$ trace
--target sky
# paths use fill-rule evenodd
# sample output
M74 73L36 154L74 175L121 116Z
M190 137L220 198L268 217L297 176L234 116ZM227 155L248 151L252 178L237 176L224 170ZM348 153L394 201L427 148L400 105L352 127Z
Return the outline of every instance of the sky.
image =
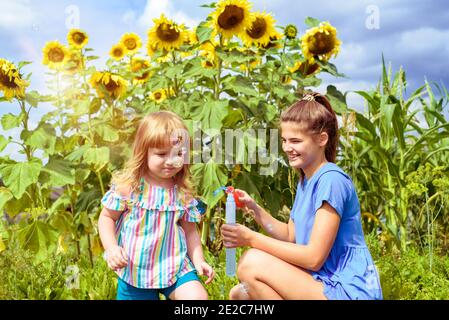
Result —
M301 36L307 28L303 20L309 16L331 23L337 30L337 36L342 42L340 54L332 61L347 78L338 78L325 74L319 74L324 83L317 90L324 93L328 84L335 85L341 92L348 92L348 105L356 110L363 111L363 100L350 91L375 89L381 74L381 60L383 55L394 71L402 66L407 75L409 93L424 83L425 79L449 86L449 2L440 0L336 0L332 1L316 0L254 0L252 10L271 12L279 26L295 23ZM73 26L85 30L89 36L88 46L95 49L94 54L103 58L95 64L104 64L112 44L117 43L125 32L139 33L145 45L148 30L153 24L152 19L164 13L171 19L193 27L208 16L212 9L199 6L212 2L201 0L102 0L92 1L84 0L0 0L0 57L14 62L33 61L23 69L27 73L32 72L30 89L46 93L45 77L46 67L42 65L42 49L47 41L56 40L67 44L66 35ZM31 115L31 128L36 125L41 115L51 110L50 106L40 105L38 109L33 109ZM5 102L0 102L0 117L6 113L18 113L17 105ZM18 134L11 131L5 132L0 126L0 135L13 136ZM13 151L7 148L2 154Z

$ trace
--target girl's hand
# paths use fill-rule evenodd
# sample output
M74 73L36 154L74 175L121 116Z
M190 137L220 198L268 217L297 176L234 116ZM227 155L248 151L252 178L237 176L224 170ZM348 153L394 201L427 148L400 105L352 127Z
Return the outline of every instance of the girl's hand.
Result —
M114 271L116 271L128 265L128 256L124 248L121 247L117 245L110 248L104 253L104 257L108 265L108 267Z
M205 275L209 278L205 281L205 284L209 284L213 279L215 275L215 271L213 269L207 262L203 261L196 265L195 266L195 267L197 271L200 276Z
M234 248L239 247L250 246L255 232L245 226L238 224L223 224L221 228L221 232L223 239L223 243L226 248Z
M234 193L236 196L241 205L247 212L251 210L254 211L256 210L257 206L257 204L254 199L251 198L246 191L240 189L236 189L235 188Z

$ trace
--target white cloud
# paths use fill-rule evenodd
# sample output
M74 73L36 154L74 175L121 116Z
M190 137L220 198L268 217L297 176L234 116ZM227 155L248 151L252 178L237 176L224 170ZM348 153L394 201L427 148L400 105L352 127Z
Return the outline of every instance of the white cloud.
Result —
M397 50L412 52L415 54L422 54L420 53L428 54L432 52L444 50L449 52L449 30L439 30L432 28L427 27L409 31L403 32L401 35L396 47Z
M0 19L0 28L9 29L14 29L30 27L34 25L37 21L37 15L31 8L29 0L17 0L13 1L7 0L0 0L0 6L1 10Z
M132 25L136 20L136 12L132 10L127 10L122 17L122 21L126 24L128 25Z
M166 15L170 19L174 20L175 22L180 24L184 23L187 27L196 27L200 22L190 17L183 12L175 10L172 3L168 0L147 0L146 6L142 15L138 19L138 23L143 27L148 28L152 26L154 18L159 18L162 13Z

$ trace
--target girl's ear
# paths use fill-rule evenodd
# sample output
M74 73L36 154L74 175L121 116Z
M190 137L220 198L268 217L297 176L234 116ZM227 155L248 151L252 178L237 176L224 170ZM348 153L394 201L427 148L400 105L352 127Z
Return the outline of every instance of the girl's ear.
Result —
M328 134L326 133L328 132L321 132L319 135L319 143L320 147L325 147L328 142L329 138Z

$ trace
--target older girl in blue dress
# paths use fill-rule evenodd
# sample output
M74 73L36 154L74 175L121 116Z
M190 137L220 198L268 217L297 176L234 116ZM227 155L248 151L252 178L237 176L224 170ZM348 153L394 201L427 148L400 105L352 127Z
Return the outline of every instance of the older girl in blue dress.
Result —
M300 177L293 206L288 223L284 223L274 218L262 208L243 190L239 190L239 198L254 215L255 220L266 232L268 236L255 232L242 225L222 225L222 233L226 248L250 246L238 263L237 274L241 283L230 291L230 299L382 299L382 293L378 274L365 241L361 221L360 205L351 179L342 169L335 164L338 141L338 125L336 115L327 99L316 93L310 93L281 114L282 147L288 158L290 166L299 171Z

